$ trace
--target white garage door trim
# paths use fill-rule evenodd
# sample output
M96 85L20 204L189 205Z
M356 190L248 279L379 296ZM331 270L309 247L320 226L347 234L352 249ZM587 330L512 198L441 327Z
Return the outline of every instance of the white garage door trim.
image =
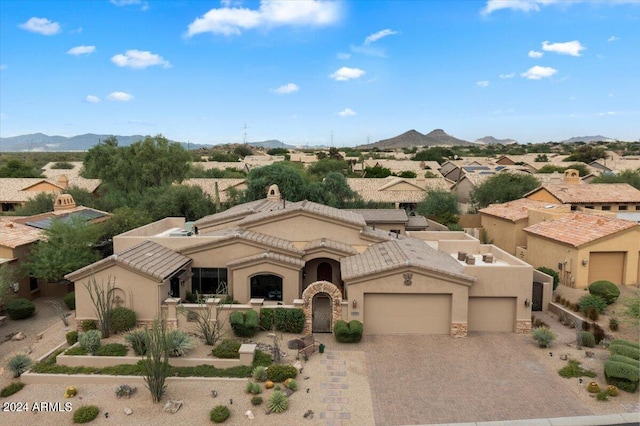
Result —
M364 334L368 335L385 334L450 334L451 324L451 304L452 296L448 294L409 294L367 293L364 296Z

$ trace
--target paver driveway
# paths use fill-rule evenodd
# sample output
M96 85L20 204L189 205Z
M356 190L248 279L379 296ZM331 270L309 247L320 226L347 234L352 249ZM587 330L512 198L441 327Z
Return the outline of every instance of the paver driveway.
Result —
M466 339L454 339L448 336L372 336L363 338L372 396L375 421L377 425L396 425L503 420L591 415L591 411L585 407L566 386L562 378L539 362L531 352L530 336L492 333L471 333Z

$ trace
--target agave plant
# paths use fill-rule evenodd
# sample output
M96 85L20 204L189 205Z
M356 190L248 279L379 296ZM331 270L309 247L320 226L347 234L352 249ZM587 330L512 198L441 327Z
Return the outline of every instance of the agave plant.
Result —
M27 355L21 354L17 354L10 358L7 363L7 368L14 373L14 378L17 378L21 376L21 374L28 370L32 364L32 360Z
M275 390L271 395L268 400L267 405L270 411L274 413L281 413L287 410L289 401L287 395L283 392L279 390Z
M190 350L196 346L194 342L183 330L175 329L177 330L172 330L167 333L167 340L169 356L173 357L177 357L184 356Z
M139 328L129 331L124 337L125 341L130 344L132 348L137 356L141 356L145 354L149 338L149 334L147 328Z
M253 379L259 382L263 382L267 380L267 371L266 367L262 366L258 366L256 367L255 367L252 373L252 375Z

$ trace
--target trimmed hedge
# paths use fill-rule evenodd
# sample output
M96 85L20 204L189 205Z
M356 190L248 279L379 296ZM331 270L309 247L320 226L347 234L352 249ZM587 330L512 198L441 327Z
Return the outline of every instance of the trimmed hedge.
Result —
M93 421L98 415L100 410L97 406L93 405L80 406L74 413L73 416L73 423L80 423L78 424L87 423Z
M75 310L75 292L73 291L64 296L63 300L69 310Z
M283 382L290 378L295 379L297 375L297 370L294 366L290 365L273 364L267 368L267 376L268 380L275 382Z
M593 333L589 331L582 331L581 333L582 341L582 345L586 347L593 348L594 348L596 344L595 337Z
M611 384L615 385L621 389L630 392L635 392L638 387L638 382L640 378L640 369L629 364L621 362L617 362L609 360L605 362L604 366L605 378L608 384Z
M625 363L635 367L640 368L640 360L636 360L622 355L617 354L613 354L608 360L609 361Z
M636 360L640 360L640 349L629 346L618 344L610 344L609 349L612 354L616 354L631 358Z
M25 385L23 382L14 382L0 390L0 397L4 397L2 398L8 397L20 391Z
M259 318L258 313L253 310L250 310L245 312L235 311L230 317L230 324L234 334L238 337L253 337L258 330L259 322Z
M137 321L135 312L133 310L123 307L117 307L111 310L110 319L110 331L117 334L118 333L128 331L136 327Z
M615 339L610 342L610 344L615 345L623 345L632 347L638 349L640 349L640 343L636 342L629 341L624 339Z
M227 406L219 405L215 407L210 411L210 420L214 423L223 423L228 419L230 415L230 411Z
M334 334L337 341L341 343L356 343L360 341L362 337L363 331L363 323L357 320L353 320L347 323L346 321L342 320L337 320L334 326Z
M27 299L23 298L16 298L10 300L5 304L5 308L9 317L13 320L19 320L28 318L32 316L35 311L35 306L32 302Z
M296 308L262 308L260 312L259 324L261 329L268 330L272 330L273 326L278 331L298 334L303 332L305 319L303 310Z
M609 305L615 302L620 295L620 291L618 287L613 283L609 281L605 280L596 281L589 285L588 289L590 294L598 296L602 298Z
M597 310L599 314L602 314L606 308L607 304L603 298L599 296L590 294L589 295L585 295L580 298L578 302L579 307L581 312L586 313L589 307Z
M219 358L224 358L228 359L239 358L239 351L241 343L232 339L226 339L219 343L212 351L213 356Z

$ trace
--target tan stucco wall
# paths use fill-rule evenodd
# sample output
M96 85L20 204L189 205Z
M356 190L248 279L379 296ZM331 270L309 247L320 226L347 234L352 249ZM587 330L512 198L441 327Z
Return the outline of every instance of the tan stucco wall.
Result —
M528 225L526 219L515 222L492 216L481 213L481 226L486 232L488 237L492 243L509 253L515 255L516 246L522 246L526 245L526 236L522 230Z
M543 188L526 197L526 198L534 200L552 203L558 203L563 204L544 188Z

